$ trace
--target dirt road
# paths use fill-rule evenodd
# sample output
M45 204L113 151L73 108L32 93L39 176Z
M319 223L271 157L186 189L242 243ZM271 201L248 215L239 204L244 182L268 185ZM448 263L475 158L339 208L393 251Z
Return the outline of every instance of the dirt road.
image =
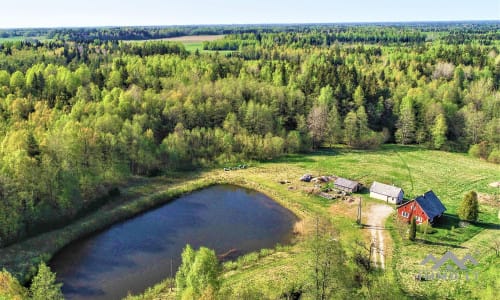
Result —
M371 234L371 239L375 244L376 250L372 252L373 257L373 261L375 265L377 265L383 269L385 268L385 256L384 249L385 251L384 237L385 233L384 232L385 228L384 226L386 218L395 210L391 206L383 204L374 204L376 205L371 205L369 209L366 213L366 220L365 227L369 229Z

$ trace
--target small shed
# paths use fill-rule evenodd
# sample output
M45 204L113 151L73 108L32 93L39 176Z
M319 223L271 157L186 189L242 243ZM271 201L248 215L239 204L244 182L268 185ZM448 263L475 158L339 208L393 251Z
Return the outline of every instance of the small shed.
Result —
M374 181L370 188L370 197L373 198L385 201L389 203L396 204L400 204L403 200L404 195L404 191L400 188L395 186L381 183Z
M431 190L413 200L406 203L398 207L398 216L408 222L414 217L416 218L416 223L419 224L426 222L432 223L443 214L446 209L440 200L434 193L432 190Z
M356 192L359 190L360 185L358 182L343 178L339 177L334 182L334 187L340 190L351 193Z

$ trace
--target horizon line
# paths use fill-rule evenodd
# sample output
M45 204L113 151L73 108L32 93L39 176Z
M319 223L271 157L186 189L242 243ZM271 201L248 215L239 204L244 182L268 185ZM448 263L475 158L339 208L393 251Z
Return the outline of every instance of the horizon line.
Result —
M151 28L180 27L201 26L199 27L212 26L278 26L303 25L301 26L310 25L382 25L389 24L393 25L402 24L421 24L444 23L470 23L478 22L485 23L496 23L500 24L500 20L496 19L464 19L462 20L454 19L452 20L417 20L395 21L356 21L322 22L287 22L265 23L209 23L187 24L170 24L130 25L74 25L40 26L1 27L0 30L16 30L39 29L73 29L96 28Z

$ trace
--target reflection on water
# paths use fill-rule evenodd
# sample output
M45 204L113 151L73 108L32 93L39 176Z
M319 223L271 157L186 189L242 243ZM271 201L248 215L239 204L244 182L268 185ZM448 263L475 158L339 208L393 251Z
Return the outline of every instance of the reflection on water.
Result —
M67 299L120 299L130 292L137 293L169 276L172 260L174 273L180 262L180 254L187 242L196 248L203 246L215 249L217 255L236 248L240 254L271 247L278 243L288 243L292 236L293 223L297 220L294 215L263 194L237 187L226 185L219 185L189 194L159 208L113 226L102 232L73 243L57 254L51 262L52 270L56 272L58 280L63 282L63 291Z

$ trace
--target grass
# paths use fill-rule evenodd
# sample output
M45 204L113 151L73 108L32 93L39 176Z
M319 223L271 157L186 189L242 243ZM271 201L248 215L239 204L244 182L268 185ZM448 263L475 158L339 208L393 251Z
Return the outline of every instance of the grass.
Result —
M460 154L425 150L418 147L386 145L379 150L361 151L344 149L333 151L328 150L306 155L289 155L276 160L255 164L249 169L226 172L217 169L194 173L181 173L161 178L145 180L144 184L131 187L123 192L123 200L113 203L67 227L0 250L0 264L21 277L28 275L31 262L43 255L45 260L71 241L161 204L192 190L219 183L230 183L253 189L264 193L292 211L301 218L301 232L292 246L279 248L249 255L229 264L224 275L224 288L252 283L271 297L276 297L291 284L300 283L305 275L303 270L307 262L303 241L310 231L314 216L319 215L330 218L339 232L340 240L348 255L352 254L355 241L369 238L365 230L360 230L354 225L356 209L345 202L328 200L309 194L305 190L312 185L297 180L304 172L316 175L332 174L358 180L367 187L375 180L400 186L405 190L407 199L432 189L447 207L447 214L434 234L417 234L417 242L412 243L401 237L390 217L387 223L390 235L386 239L388 253L386 274L390 281L396 282L407 296L419 298L451 298L455 297L488 299L498 288L499 259L490 248L493 240L498 237L498 202L481 205L480 222L459 228L456 210L465 192L473 190L493 196L499 190L488 186L489 182L498 181L500 167ZM419 263L429 252L439 256L451 248L460 258L471 250L481 264L474 269L481 273L479 282L416 282L413 277L420 267ZM164 283L152 288L149 295L136 299L152 299L159 293L168 298L168 288ZM364 211L379 200L368 199L368 193L362 193ZM291 184L280 185L279 180L289 180Z
M200 36L185 36L170 38L158 39L148 40L144 40L136 41L138 40L128 41L129 42L133 42L138 43L136 42L155 41L161 40L163 41L178 42L183 44L187 51L194 53L197 49L201 53L206 53L217 52L224 55L235 51L219 51L203 50L203 41L211 41L220 39L224 38L224 35L202 35Z
M183 42L184 47L185 45L186 50L193 53L197 50L201 53L210 53L217 52L224 55L230 53L235 52L233 51L229 51L223 50L225 51L220 51L204 50L203 47L203 43L201 42Z
M49 40L47 37L47 36L26 37L22 36L18 36L14 37L10 37L4 38L0 37L0 43L9 42L23 41L30 40L48 41Z

